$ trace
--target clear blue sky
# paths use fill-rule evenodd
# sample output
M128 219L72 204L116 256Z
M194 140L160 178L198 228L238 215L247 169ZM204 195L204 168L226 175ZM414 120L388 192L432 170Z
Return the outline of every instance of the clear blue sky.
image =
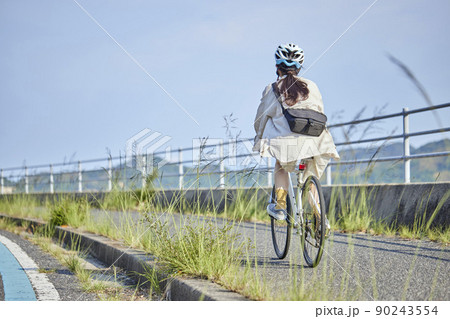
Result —
M19 166L26 160L28 165L59 162L75 153L75 160L104 157L108 147L114 156L124 150L127 139L146 127L172 137L171 147L192 146L192 138L205 137L217 138L225 135L223 116L232 113L237 118L236 125L244 137L253 137L253 121L263 88L275 79L273 50L281 43L295 42L305 50L305 68L309 67L374 0L271 1L145 1L77 0L198 122L199 126L189 117L71 0L0 0L0 167ZM388 52L408 65L428 91L434 104L450 102L449 86L450 74L448 53L450 49L450 1L402 0L394 1L380 0L304 75L317 83L322 93L329 122L349 120L363 107L367 105L367 117L386 103L385 113L397 112L406 106L413 108L425 106L425 102L411 83L398 68L387 59ZM416 116L411 121L412 130L437 125L432 114ZM380 124L379 133L402 126L399 121ZM449 126L450 110L437 112L444 126ZM415 146L441 137L435 136L427 139L412 139Z

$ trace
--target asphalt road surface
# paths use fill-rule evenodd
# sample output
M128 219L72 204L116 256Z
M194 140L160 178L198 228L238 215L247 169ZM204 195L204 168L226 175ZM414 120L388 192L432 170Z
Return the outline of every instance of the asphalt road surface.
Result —
M299 236L294 234L289 254L283 261L276 257L272 242L270 226L262 223L252 223L244 222L237 227L243 238L250 238L255 245L251 258L258 269L258 273L270 288L274 297L295 298L300 295L309 296L314 299L345 300L450 300L450 249L441 244L423 240L406 240L381 236L373 236L362 234L354 234L332 233L326 244L324 253L319 266L313 269L306 266L299 243ZM92 213L97 219L106 214L119 225L123 219L119 217L125 213L92 211ZM159 219L178 224L187 217L179 214L158 214ZM136 222L143 218L138 212L131 212L132 219ZM221 225L225 222L218 218L217 225Z

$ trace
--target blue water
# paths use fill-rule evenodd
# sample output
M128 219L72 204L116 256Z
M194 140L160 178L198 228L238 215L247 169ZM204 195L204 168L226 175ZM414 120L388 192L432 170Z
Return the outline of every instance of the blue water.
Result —
M12 253L0 242L0 271L3 281L3 285L5 297L5 301L33 301L37 300L34 291L30 282L25 272Z

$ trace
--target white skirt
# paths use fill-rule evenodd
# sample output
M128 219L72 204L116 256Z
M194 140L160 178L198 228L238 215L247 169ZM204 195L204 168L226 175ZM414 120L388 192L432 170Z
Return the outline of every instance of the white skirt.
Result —
M283 168L289 172L294 171L296 164L303 159L313 158L308 164L304 174L305 180L308 176L313 175L320 179L330 159L338 160L340 158L337 152L331 135L328 130L324 130L324 132L318 137L294 134L297 136L283 136L272 138L263 138L256 141L253 150L259 152L261 157L274 157L280 163Z

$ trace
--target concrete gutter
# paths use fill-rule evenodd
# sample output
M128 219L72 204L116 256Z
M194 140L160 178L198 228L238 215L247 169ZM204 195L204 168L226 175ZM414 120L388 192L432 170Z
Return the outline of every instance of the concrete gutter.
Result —
M54 239L60 240L70 247L72 243L79 244L81 249L87 252L102 262L109 266L113 266L120 267L141 282L147 282L148 278L142 275L149 272L157 275L161 291L165 292L165 296L170 300L179 301L197 301L201 300L210 301L244 301L249 300L238 293L227 290L219 285L206 280L193 278L177 278L171 277L163 271L158 265L155 257L141 250L133 249L127 247L120 242L102 236L84 232L78 230L70 227L55 227ZM45 227L47 224L39 220L13 217L4 214L0 214L0 218L8 219L21 226L24 222L29 224L28 228L33 231L40 227Z

